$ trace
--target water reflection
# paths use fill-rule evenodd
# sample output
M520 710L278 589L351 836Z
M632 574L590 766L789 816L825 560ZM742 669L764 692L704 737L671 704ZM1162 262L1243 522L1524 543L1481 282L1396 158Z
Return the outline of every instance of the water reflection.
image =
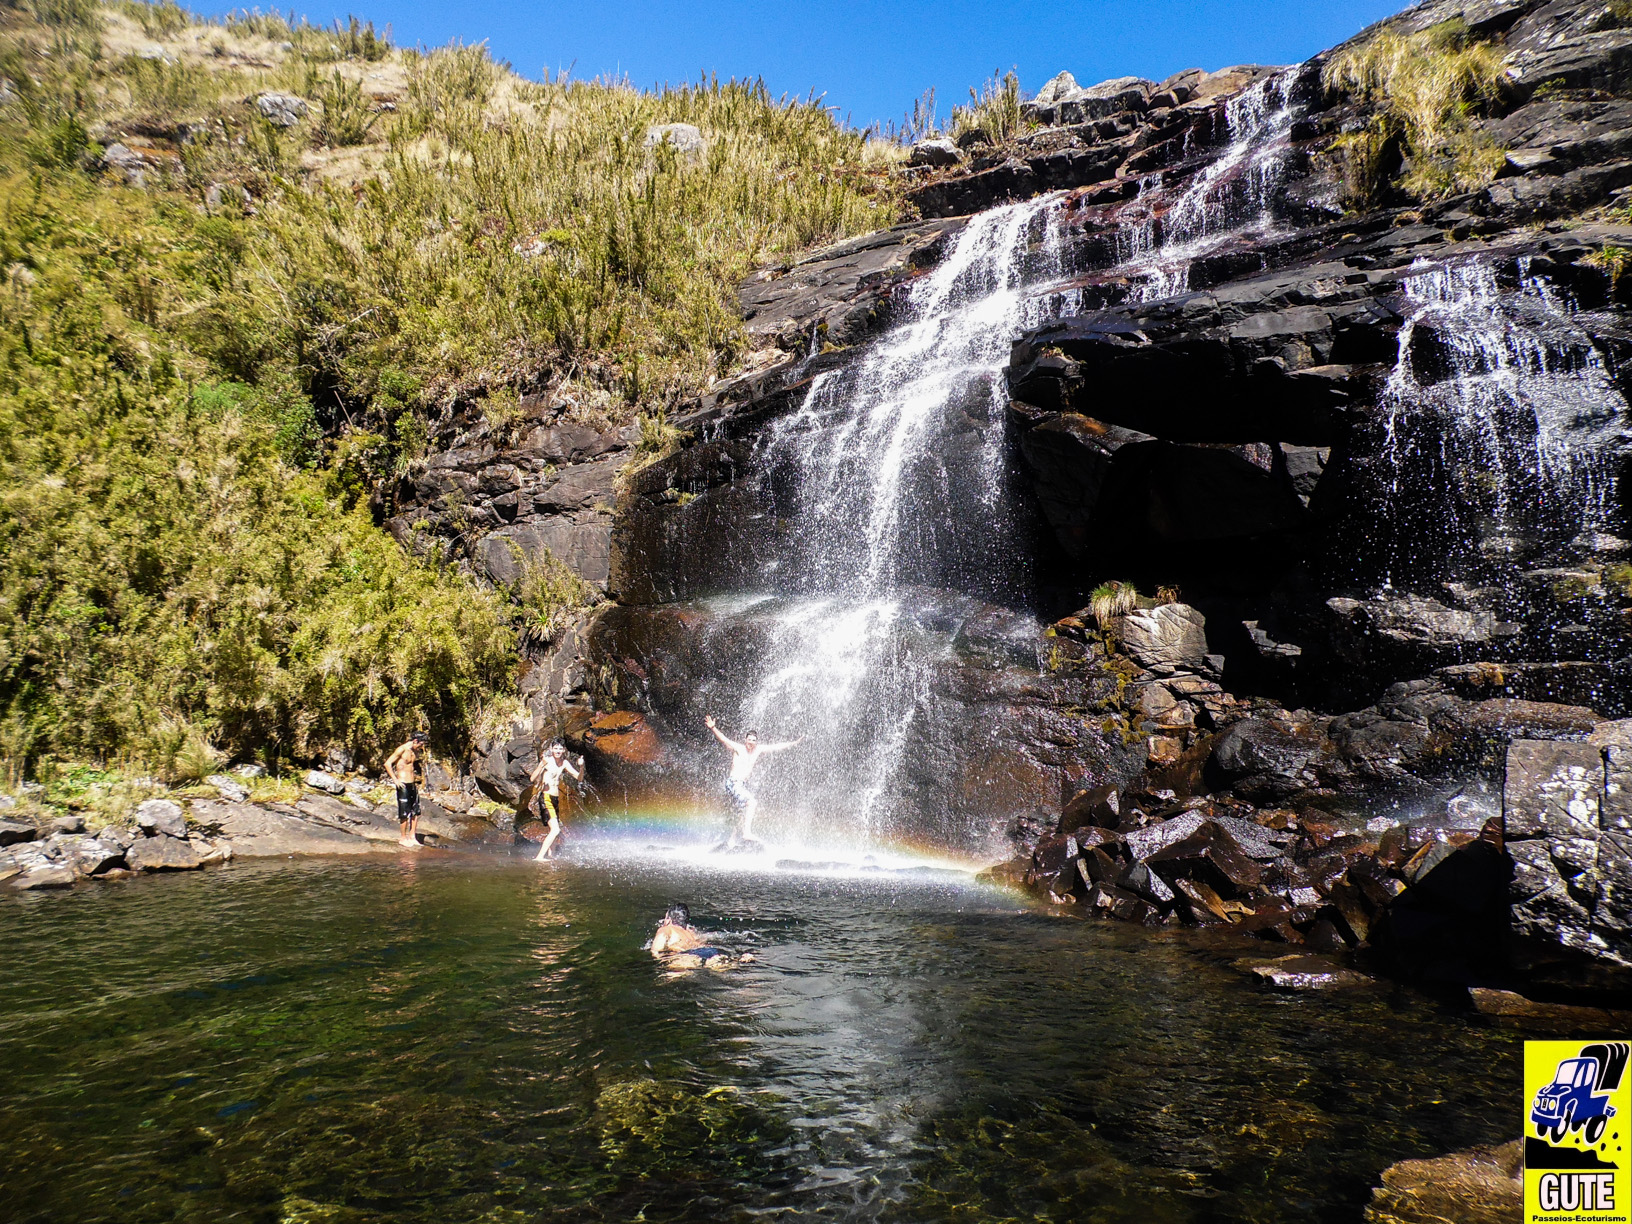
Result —
M1380 993L1322 999L1270 996L1228 967L1228 947L1017 912L1011 898L939 879L865 880L663 869L652 861L539 868L426 855L415 861L266 865L180 879L148 880L0 907L8 947L35 949L0 980L0 1124L10 1149L0 1179L11 1219L246 1220L841 1219L1356 1220L1378 1169L1395 1159L1508 1137L1517 1043L1407 997ZM759 958L728 973L667 974L640 948L667 902L685 899L708 936Z

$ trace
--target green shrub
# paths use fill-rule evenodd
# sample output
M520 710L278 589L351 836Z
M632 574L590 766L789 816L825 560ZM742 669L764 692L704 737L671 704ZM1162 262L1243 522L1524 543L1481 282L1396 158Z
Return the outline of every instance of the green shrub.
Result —
M171 120L196 117L217 95L216 83L207 69L196 65L166 62L162 59L128 56L121 63L117 71L129 89L132 108L144 116L161 120Z
M0 754L24 761L44 754L149 756L177 777L197 771L200 738L230 752L306 756L334 743L369 751L423 720L456 744L481 693L509 685L514 639L502 599L412 561L326 473L291 466L288 441L311 406L270 375L259 385L193 378L199 359L173 342L187 327L186 299L204 277L197 212L171 208L138 190L103 188L80 177L26 192L6 183L0 260L30 270L26 297L0 296L0 643Z
M1139 596L1136 586L1132 583L1117 581L1109 581L1096 587L1090 594L1089 609L1091 614L1102 629L1108 627L1112 621L1129 613L1139 607Z
M146 0L127 0L119 6L120 11L135 19L149 38L166 38L180 32L191 23L188 13L170 0L157 0L153 3Z
M482 713L513 706L516 630L546 638L595 593L551 559L525 570L513 591L491 591L407 555L371 515L454 412L475 400L506 416L519 388L547 387L601 429L645 418L645 454L673 444L661 408L733 368L745 345L732 287L760 259L893 222L898 200L878 156L817 103L772 98L760 82L708 82L645 93L620 84L517 80L478 46L400 53L360 21L329 30L258 13L220 19L223 31L295 45L274 75L144 59L102 62L93 39L63 29L94 30L101 10L58 5L46 30L20 19L0 37L0 70L15 82L20 104L0 109L0 581L0 757L16 763L129 756L181 779L214 751L277 761L343 744L365 754L424 722L456 754ZM285 133L244 105L257 89L299 85L317 62L399 56L410 80L401 115L377 127L343 74L319 83L315 122ZM152 176L146 189L82 172L89 131L128 122L132 115L164 132L188 122L179 176ZM359 139L355 184L304 178L297 151L309 128L331 145ZM695 123L709 140L701 157L645 146L648 126ZM134 16L173 23L162 8Z
M320 102L321 112L313 131L320 143L334 147L355 146L366 142L380 117L362 90L361 82L348 79L337 68L327 81L311 75L303 92Z

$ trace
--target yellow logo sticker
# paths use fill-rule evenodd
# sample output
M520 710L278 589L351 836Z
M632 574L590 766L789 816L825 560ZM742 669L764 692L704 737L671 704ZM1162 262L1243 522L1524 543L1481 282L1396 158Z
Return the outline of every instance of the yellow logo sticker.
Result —
M1632 1224L1632 1070L1627 1066L1632 1044L1626 1041L1527 1041L1524 1060L1525 1224Z

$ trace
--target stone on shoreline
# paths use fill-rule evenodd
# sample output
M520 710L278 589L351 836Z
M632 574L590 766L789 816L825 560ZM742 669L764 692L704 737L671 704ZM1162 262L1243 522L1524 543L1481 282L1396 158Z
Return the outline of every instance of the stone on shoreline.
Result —
M40 831L34 826L25 822L6 820L0 820L0 846L7 846L36 840Z
M185 816L179 804L171 800L161 799L151 799L140 804L135 810L135 824L149 835L161 835L177 839L185 839L187 834Z
M69 868L55 864L42 864L12 880L11 887L20 891L71 887L76 881L75 873Z
M233 777L223 774L211 775L205 779L207 784L216 788L222 798L230 802L246 802L249 797L249 790Z
M193 870L204 866L203 857L190 841L172 836L155 836L136 840L125 853L126 862L134 870L147 872Z
M303 780L306 787L333 795L342 794L345 788L343 781L328 772L314 769L307 772Z

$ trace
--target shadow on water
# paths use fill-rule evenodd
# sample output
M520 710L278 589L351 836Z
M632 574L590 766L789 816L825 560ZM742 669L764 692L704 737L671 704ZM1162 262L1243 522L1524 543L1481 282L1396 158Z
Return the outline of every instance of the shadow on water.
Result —
M462 1221L771 1219L1205 1221L1356 1220L1379 1170L1396 1159L1511 1137L1518 1041L1386 990L1327 998L1268 995L1228 967L1228 951L1182 937L1022 912L1009 897L941 876L847 879L627 865L487 862L429 855L413 860L258 865L179 879L145 880L0 905L0 935L16 950L0 986L1 1191L12 1220ZM665 974L640 947L665 903L684 897L711 938L759 958L730 973Z

